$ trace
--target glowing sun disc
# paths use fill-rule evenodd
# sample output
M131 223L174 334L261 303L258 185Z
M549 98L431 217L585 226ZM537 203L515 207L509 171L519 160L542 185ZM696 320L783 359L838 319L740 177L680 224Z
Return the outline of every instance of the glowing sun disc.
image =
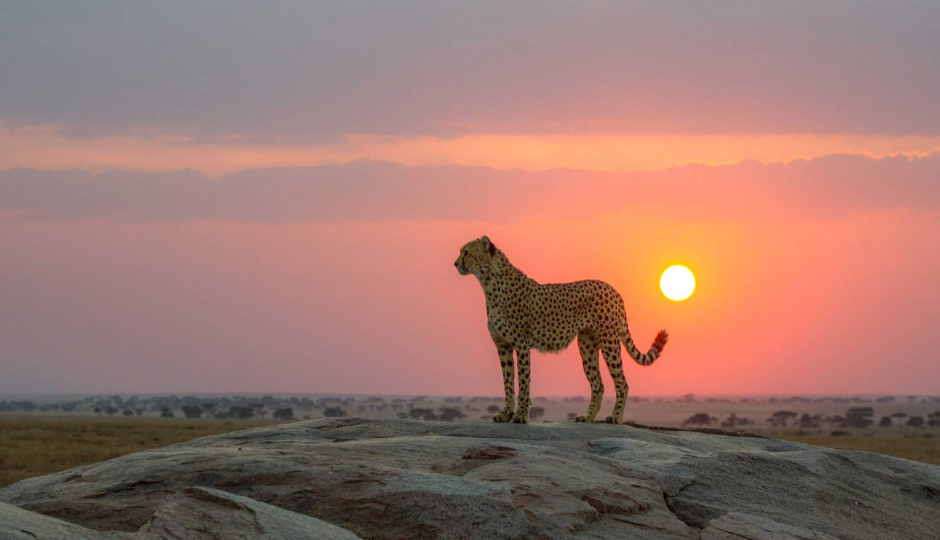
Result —
M694 291L696 285L694 276L690 270L686 267L681 265L675 265L666 269L663 273L660 280L660 285L662 293L669 299L675 301L682 301L690 297Z

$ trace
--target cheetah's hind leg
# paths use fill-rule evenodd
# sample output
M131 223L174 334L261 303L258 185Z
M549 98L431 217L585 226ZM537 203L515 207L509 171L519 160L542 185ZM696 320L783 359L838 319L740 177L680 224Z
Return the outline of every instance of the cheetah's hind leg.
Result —
M628 395L629 388L626 382L621 359L620 343L605 345L603 349L604 358L616 388L616 402L611 415L606 418L606 423L613 424L622 424L623 415Z
M587 414L576 417L575 422L593 423L600 409L604 391L604 387L599 370L599 347L594 336L591 332L585 331L578 334L578 345L582 360L584 372L591 386L591 400Z

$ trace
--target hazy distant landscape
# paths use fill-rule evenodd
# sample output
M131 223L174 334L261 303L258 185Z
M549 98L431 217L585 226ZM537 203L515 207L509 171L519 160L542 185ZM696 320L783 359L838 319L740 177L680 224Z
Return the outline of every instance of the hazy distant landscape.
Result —
M333 417L353 416L372 419L395 418L449 422L488 422L502 406L502 397L471 397L249 394L114 395L74 396L19 396L0 399L0 487L27 478L204 436L277 423ZM632 397L626 411L625 421L643 425L677 428L714 428L730 431L744 431L772 437L843 449L869 451L940 465L940 396L778 396L751 397L689 396ZM531 415L532 421L566 422L586 409L587 397L535 397ZM613 399L605 399L604 410L611 408ZM523 426L507 425L505 429L527 429Z
M399 396L324 394L114 394L75 396L18 396L0 400L0 414L57 415L140 418L179 418L268 421L308 420L325 417L354 416L373 419L394 418L436 421L489 421L502 407L504 398L492 396ZM874 430L892 428L927 433L940 428L940 396L732 396L700 396L688 394L683 396L630 397L625 420L637 423L671 427L708 427L732 430L779 431ZM571 421L587 407L588 398L584 396L566 397L535 397L532 414L533 421ZM612 407L613 397L604 400L604 408Z

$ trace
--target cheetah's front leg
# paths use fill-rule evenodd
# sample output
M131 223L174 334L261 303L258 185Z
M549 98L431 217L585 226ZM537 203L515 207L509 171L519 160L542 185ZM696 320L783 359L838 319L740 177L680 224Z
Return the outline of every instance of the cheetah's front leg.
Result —
M513 419L514 413L514 386L515 388L512 348L508 343L502 342L496 342L497 349L503 374L505 395L505 404L503 410L496 414L492 419L496 422L508 422Z
M531 402L529 385L530 379L530 350L526 348L517 350L517 355L519 374L519 390L518 409L515 416L512 421L516 423L528 423L529 417L529 410Z

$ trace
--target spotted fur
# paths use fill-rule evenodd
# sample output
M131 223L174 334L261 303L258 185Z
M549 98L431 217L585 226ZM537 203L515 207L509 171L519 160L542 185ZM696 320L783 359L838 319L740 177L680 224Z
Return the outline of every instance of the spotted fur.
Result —
M498 422L527 423L530 406L530 351L555 352L563 350L577 337L585 374L591 386L591 401L586 415L576 417L579 422L594 422L599 411L604 391L599 369L599 354L601 350L616 388L617 400L611 415L606 418L607 423L621 424L629 387L624 376L620 347L622 342L630 356L640 365L650 365L659 357L668 339L665 329L659 332L650 350L644 354L637 349L628 330L623 301L615 289L602 281L590 280L559 284L539 284L514 267L497 247L485 236L465 245L454 264L461 275L473 274L477 278L485 293L489 331L497 350L503 374L506 406L493 419ZM519 383L518 408L515 408L513 350L516 354Z

